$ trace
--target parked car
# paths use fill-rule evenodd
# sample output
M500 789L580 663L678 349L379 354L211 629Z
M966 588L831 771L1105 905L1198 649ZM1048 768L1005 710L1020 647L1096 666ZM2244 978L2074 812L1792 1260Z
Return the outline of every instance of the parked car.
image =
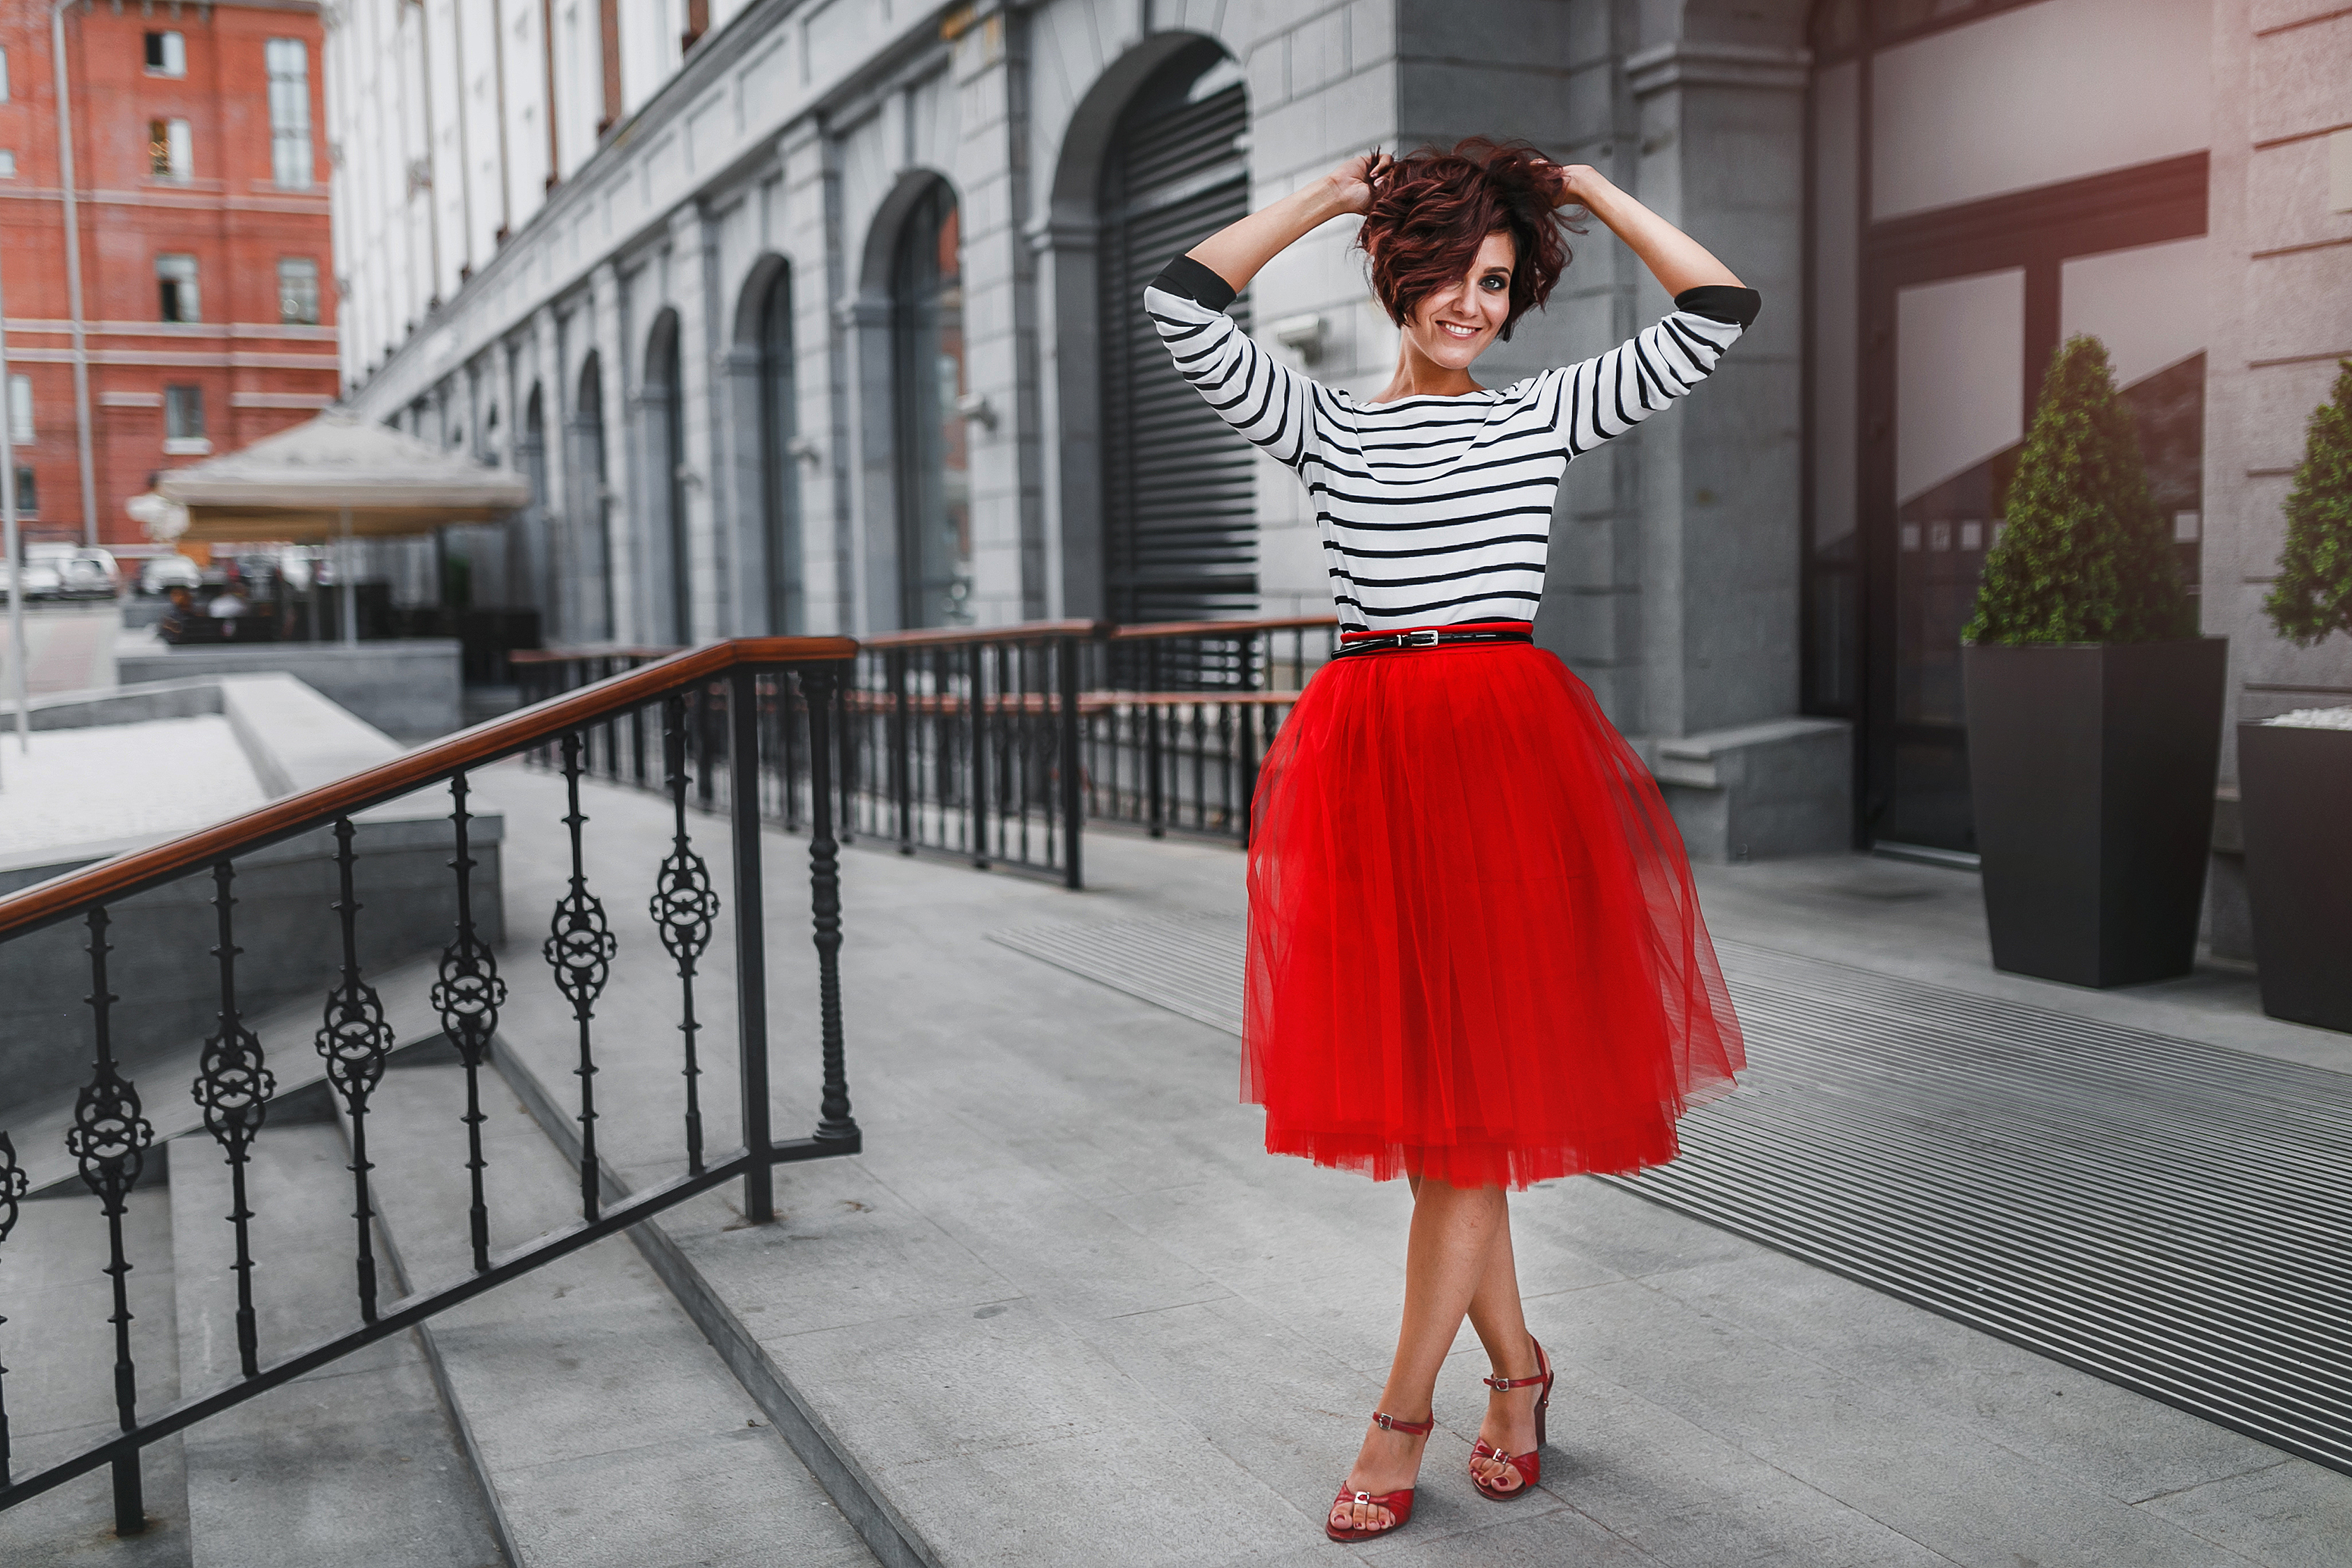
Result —
M110 551L58 543L33 543L25 548L25 595L29 599L112 599L120 593L122 577Z
M184 555L174 553L150 559L142 567L139 580L139 592L148 595L162 595L176 585L194 591L202 585L202 570L194 561Z

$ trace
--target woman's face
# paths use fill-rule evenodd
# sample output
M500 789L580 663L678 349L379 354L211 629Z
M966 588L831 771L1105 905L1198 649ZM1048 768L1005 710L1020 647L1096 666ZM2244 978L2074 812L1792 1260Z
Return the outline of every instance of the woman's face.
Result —
M1498 334L1509 313L1511 276L1516 257L1516 246L1507 232L1487 234L1465 275L1456 282L1426 297L1415 306L1404 328L1411 344L1423 357L1447 370L1465 370Z

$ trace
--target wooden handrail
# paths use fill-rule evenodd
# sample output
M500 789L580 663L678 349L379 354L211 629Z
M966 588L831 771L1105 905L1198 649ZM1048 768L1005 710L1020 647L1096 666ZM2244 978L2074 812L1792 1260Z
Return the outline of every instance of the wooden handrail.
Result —
M510 664L549 664L603 658L663 659L685 651L677 645L638 645L612 643L608 644L591 644L562 648L512 650L506 656Z
M1098 637L1110 631L1109 622L1083 619L1019 622L990 627L927 628L876 633L858 639L864 649L904 648L951 644L1003 643L1059 636Z
M0 899L0 940L64 919L402 795L457 771L503 758L574 728L745 665L761 666L848 661L858 649L855 640L835 637L739 638L695 648L477 726L362 772L275 801L237 818L105 861Z
M1116 627L1109 634L1112 640L1142 640L1185 637L1216 637L1246 635L1263 632L1337 627L1337 616L1326 614L1318 616L1239 621L1206 621L1126 625Z
M1198 637L1237 637L1269 632L1337 627L1337 617L1328 614L1257 620L1232 620L1123 624L1085 618L1016 622L994 626L926 628L874 633L857 639L862 649L898 649L1030 641L1062 636L1127 641ZM542 664L606 658L665 658L679 651L674 648L612 643L516 651L507 656L514 664Z

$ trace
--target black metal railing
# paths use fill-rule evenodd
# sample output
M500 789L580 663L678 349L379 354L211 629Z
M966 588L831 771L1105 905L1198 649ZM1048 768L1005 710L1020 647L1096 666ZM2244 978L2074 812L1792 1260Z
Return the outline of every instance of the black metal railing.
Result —
M1081 746L1087 816L1162 835L1171 831L1246 841L1259 765L1306 683L1334 652L1338 623L1328 615L1276 620L1147 624L1112 628L1096 651L1092 667L1100 674L1081 702Z
M1328 616L1118 626L1083 620L886 633L862 640L853 674L838 697L842 753L835 782L843 837L1083 884L1083 829L1087 821L1245 841L1258 766L1301 689L1334 651L1337 622ZM761 707L762 810L768 821L795 830L811 809L804 706L770 699ZM675 650L615 646L515 653L526 697L542 697L671 654ZM709 810L725 808L725 691L685 693L696 804ZM652 747L619 717L588 742L590 769L601 778L653 789Z
M834 787L806 787L797 796L808 829L822 1058L820 1119L810 1136L779 1140L771 1135L761 831L780 802L762 784L762 729L791 731L803 783L836 778L838 690L855 650L845 639L740 639L635 668L231 821L0 899L0 944L72 922L85 929L91 1071L62 1143L80 1180L100 1201L111 1289L113 1437L12 1476L4 1385L0 1385L0 1511L101 1467L111 1466L117 1532L144 1529L140 1453L149 1445L723 1183L741 1179L746 1218L772 1220L774 1164L856 1152L862 1141L847 1096L838 968L841 932ZM137 895L190 876L210 878L216 924L217 1028L198 1056L192 1092L231 1169L230 1238L240 1378L142 1412L127 1278L133 1265L123 1218L157 1131L125 1061L146 1054L117 1020L115 986L132 983L109 938L113 909ZM294 1348L259 1342L246 1164L265 1129L275 1084L268 1055L287 1043L257 1038L239 1003L236 880L238 857L321 830L332 838L336 894L319 910L340 935L341 968L320 974L321 1021L311 1039L347 1128L356 1224L352 1250L358 1326ZM369 1103L395 1046L382 998L363 969L354 818L370 808L437 789L448 791L451 938L436 968L429 1002L463 1069L467 1153L469 1273L387 1301L379 1293L367 1135ZM487 764L520 754L549 757L566 782L569 873L541 952L575 1024L581 1154L580 1219L506 1252L493 1251L487 1197L499 1174L484 1154L481 1081L509 988L531 982L503 972L478 907L469 779ZM596 1011L618 940L583 856L583 779L616 771L668 795L674 829L668 855L651 867L650 916L679 977L684 1175L607 1203L596 1165ZM695 984L721 910L688 806L712 801L721 768L730 821L737 994L736 1051L743 1146L713 1159L705 1150ZM0 1130L0 1242L11 1233L29 1183L17 1147Z

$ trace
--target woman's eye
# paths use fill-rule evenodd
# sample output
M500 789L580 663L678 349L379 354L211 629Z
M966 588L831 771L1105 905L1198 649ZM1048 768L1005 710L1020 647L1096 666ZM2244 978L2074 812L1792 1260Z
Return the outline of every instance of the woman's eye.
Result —
M1481 287L1489 292L1507 287L1507 279L1497 276L1489 276L1481 279Z

